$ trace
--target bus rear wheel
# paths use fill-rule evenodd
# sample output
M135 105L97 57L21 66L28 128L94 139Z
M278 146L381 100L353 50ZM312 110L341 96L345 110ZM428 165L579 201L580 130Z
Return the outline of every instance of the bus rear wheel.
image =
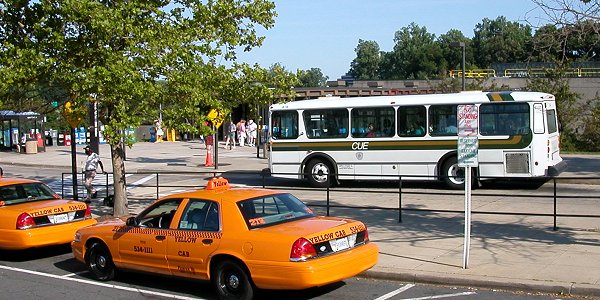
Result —
M465 177L464 168L458 166L457 157L450 157L443 165L441 176L442 180L449 188L454 189L463 189L464 187Z
M452 189L464 189L465 179L465 168L458 166L457 157L450 157L443 165L441 176L442 181L446 184L446 186ZM472 172L471 179L471 188L478 188L478 181L476 177L476 168L471 168Z
M306 171L306 177L308 180L309 184L313 187L321 188L330 186L331 176L331 168L329 164L320 159L313 159L307 164Z

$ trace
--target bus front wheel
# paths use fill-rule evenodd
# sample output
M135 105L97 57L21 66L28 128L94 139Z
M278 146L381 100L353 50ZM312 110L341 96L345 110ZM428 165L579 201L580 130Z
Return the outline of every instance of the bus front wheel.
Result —
M320 159L313 159L307 164L306 171L306 176L310 185L314 187L322 188L330 186L331 174L331 169L330 165Z

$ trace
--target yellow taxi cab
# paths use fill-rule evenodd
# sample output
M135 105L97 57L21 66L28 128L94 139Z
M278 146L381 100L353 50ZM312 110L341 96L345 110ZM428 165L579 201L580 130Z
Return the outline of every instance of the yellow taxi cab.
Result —
M52 189L40 181L4 177L0 167L0 249L9 250L17 250L54 245L69 244L76 231L82 227L95 224L96 220L92 218L90 207L85 203L78 201L61 199Z
M73 256L86 265L95 278L105 281L113 279L117 269L128 269L202 280L211 280L215 286L219 298L252 299L256 289L302 289L325 285L352 277L374 266L378 258L378 247L369 240L367 226L359 221L343 218L317 216L301 201L289 193L265 189L232 187L225 178L215 178L210 180L204 189L167 196L158 200L134 217L115 218L78 230L72 243Z

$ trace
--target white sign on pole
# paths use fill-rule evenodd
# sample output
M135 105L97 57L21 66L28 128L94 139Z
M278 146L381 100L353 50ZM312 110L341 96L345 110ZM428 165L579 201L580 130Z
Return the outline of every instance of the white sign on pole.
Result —
M463 268L468 269L470 244L471 226L471 167L478 167L478 108L474 105L459 105L457 113L458 127L458 140L457 144L458 158L458 165L465 168L464 189L465 187L465 224L464 243Z
M458 126L458 163L459 167L477 167L478 165L478 120L478 108L474 105L459 105L458 108L457 118L459 123Z

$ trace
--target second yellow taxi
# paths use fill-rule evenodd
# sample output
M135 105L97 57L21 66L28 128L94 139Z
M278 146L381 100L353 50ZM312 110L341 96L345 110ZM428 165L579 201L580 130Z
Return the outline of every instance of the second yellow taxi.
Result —
M70 243L76 230L82 227L95 224L96 220L92 218L90 207L85 203L78 201L62 199L44 183L34 180L4 177L0 167L0 249L9 250L17 250Z
M72 246L74 257L87 265L92 274L99 280L111 280L118 268L213 281L219 298L236 299L252 299L256 288L269 289L302 289L325 285L352 277L374 266L378 258L378 247L370 241L367 228L363 222L343 218L316 216L304 203L289 193L264 189L230 187L226 179L216 178L209 181L207 187L196 191L171 195L158 200L135 217L108 220L79 230L76 234Z

